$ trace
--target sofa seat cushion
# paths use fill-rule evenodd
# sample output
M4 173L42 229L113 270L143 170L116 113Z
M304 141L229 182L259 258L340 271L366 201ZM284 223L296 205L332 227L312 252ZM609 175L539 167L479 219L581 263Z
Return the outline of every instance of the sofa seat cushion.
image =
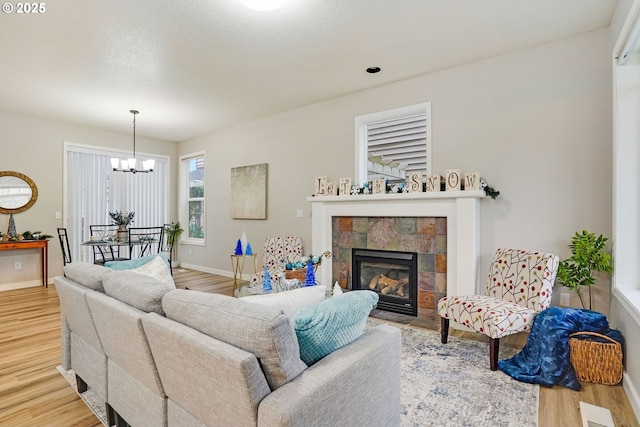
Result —
M326 287L321 284L316 286L309 286L291 290L268 294L247 296L242 299L246 301L253 303L275 308L281 311L290 318L293 318L299 309L321 302L325 299L326 293Z
M483 295L469 295L465 296L451 296L440 299L437 305L438 314L442 317L452 320L476 331L487 335L491 338L498 338L515 333L529 330L537 313L536 310L499 298L494 298Z
M175 290L167 293L163 298L162 305L167 318L180 322L207 335L251 353L257 357L271 390L277 389L302 373L307 367L300 358L299 346L290 319L277 309L247 302L233 297L190 290Z
M66 265L63 269L65 277L78 283L86 287L97 291L104 292L103 278L112 271L103 266L82 262L73 262Z
M103 279L104 289L105 293L110 296L127 304L146 312L154 312L164 316L162 306L162 299L165 294L170 291L175 290L175 285L171 283L162 282L150 276L136 273L131 270L125 270L123 271L112 271Z
M377 303L379 298L377 293L367 290L359 290L346 293L333 297L315 305L300 309L292 320L298 340L302 360L307 364L311 365L339 348L351 343L362 334L368 316Z

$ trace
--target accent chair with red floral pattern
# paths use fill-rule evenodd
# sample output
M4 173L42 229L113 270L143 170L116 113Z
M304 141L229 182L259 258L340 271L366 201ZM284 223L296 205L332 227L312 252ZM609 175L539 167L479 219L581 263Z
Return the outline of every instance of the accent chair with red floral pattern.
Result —
M498 249L491 265L485 289L485 295L449 296L440 299L436 307L441 318L441 342L447 344L450 319L475 331L487 335L490 339L490 368L496 371L498 363L499 341L501 337L531 329L535 315L550 306L552 291L560 258L554 254L511 249Z

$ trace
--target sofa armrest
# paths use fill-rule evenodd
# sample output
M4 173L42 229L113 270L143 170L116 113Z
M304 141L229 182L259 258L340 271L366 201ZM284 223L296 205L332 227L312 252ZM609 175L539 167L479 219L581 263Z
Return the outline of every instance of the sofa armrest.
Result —
M331 426L399 426L401 409L400 393L401 334L399 329L389 325L382 325L367 331L355 341L337 350L310 367L293 380L277 389L262 400L258 409L258 427Z

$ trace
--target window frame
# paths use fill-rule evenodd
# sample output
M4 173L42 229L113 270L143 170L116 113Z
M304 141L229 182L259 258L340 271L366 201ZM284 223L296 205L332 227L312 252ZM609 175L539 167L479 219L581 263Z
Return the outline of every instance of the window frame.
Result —
M181 235L179 242L181 244L200 246L206 246L206 237L207 233L206 220L207 207L206 196L206 186L202 197L194 198L190 197L189 176L189 161L197 158L202 157L204 161L204 166L203 181L206 185L207 163L205 151L198 151L179 156L179 171L179 217L181 223L186 232ZM203 238L189 237L189 201L202 200L204 208L204 212L203 216L205 222Z
M355 180L354 184L360 184L368 181L368 172L367 167L368 155L367 132L367 125L388 120L400 119L406 117L418 114L426 114L426 171L422 174L427 176L432 173L432 149L431 126L431 101L362 115L355 117Z

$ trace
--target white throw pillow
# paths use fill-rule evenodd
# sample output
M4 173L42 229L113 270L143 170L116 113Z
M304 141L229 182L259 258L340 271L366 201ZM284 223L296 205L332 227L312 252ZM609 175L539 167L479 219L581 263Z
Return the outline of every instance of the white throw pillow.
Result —
M128 271L148 276L153 278L165 284L173 286L175 289L175 284L172 276L171 271L166 262L160 256L156 256L150 261L140 267L128 270Z
M302 308L321 302L325 299L326 293L326 286L322 285L309 286L291 290L268 294L247 296L241 299L245 301L262 305L276 308L283 311L289 318L293 318L297 311Z

